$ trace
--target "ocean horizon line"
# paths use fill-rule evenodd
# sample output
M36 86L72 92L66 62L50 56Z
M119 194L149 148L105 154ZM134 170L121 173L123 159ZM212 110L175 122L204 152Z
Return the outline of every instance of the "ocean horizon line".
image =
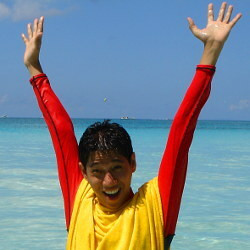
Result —
M107 117L109 118L105 117L71 117L72 120L82 119L89 120L143 120L162 121L173 121L173 118L145 118L127 117L111 117L113 118ZM241 120L231 119L199 119L198 121L212 121L216 122L220 121L227 122L250 122L250 120L246 120L242 119ZM27 116L20 117L12 116L0 116L0 119L44 119L43 117Z

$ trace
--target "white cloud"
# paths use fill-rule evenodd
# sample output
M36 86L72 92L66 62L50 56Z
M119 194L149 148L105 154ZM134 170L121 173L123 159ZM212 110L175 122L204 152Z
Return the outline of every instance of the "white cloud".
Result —
M241 100L236 104L234 104L230 105L229 109L232 111L237 110L249 109L250 107L250 100L244 99L242 100Z
M41 15L48 16L57 15L62 14L62 10L56 8L52 8L50 5L55 1L51 0L12 0L12 5L8 6L6 4L0 3L0 18L10 18L15 21L30 19L41 16Z
M10 9L5 4L1 3L0 4L0 19L7 17L10 15Z
M2 104L6 102L8 98L8 96L6 95L2 95L4 96L0 96L0 104Z

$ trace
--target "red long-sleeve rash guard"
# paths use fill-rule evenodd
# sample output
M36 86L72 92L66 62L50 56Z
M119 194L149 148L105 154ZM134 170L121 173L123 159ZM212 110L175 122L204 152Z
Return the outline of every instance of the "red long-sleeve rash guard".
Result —
M164 152L158 175L159 189L162 201L164 228L164 233L165 237L174 234L179 211L186 174L188 158L188 153L199 114L209 95L211 86L211 81L215 70L215 66L205 65L198 65L196 73L175 117L171 127L165 151ZM69 227L75 196L79 185L83 177L78 165L79 161L78 150L78 145L75 137L73 125L71 120L64 108L50 86L49 80L45 74L41 74L32 78L30 81L33 87L38 103L48 127L51 135L56 155L58 167L59 179L63 195L64 201L66 223L67 229Z

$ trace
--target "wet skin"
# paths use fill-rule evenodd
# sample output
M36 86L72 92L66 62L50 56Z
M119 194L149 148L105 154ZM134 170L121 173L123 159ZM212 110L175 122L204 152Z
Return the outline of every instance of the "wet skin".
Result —
M90 154L87 164L86 165L86 170L80 162L79 164L84 174L84 178L88 181L96 195L100 204L112 210L116 210L123 206L131 197L131 181L132 175L136 168L135 153L132 154L130 162L123 156L119 154L113 152L105 153L99 151L95 151Z

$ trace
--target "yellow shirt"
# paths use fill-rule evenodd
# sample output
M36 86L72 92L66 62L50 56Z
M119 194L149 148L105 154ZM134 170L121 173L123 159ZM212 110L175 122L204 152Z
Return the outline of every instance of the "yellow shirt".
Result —
M140 250L164 250L163 223L162 206L158 186L158 179L156 177L143 185L134 196L131 200L130 200L121 208L117 211L113 212L99 204L97 199L91 187L85 179L81 183L78 190L75 201L74 208L70 224L67 246L67 250Z

